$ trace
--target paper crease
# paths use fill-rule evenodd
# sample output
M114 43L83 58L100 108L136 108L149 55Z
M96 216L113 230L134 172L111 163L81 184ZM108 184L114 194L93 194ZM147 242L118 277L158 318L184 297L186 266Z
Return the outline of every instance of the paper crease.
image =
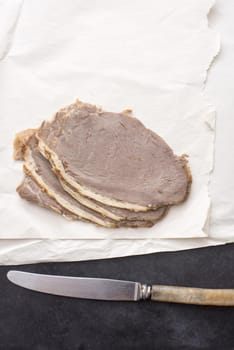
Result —
M0 61L1 61L5 60L8 56L13 45L15 35L19 21L22 12L24 1L25 0L21 0L19 1L14 1L14 3L18 5L17 11L13 16L13 19L7 23L9 23L9 28L7 29L6 36L5 41L6 39L6 43L0 51ZM4 40L2 37L1 41L4 42Z

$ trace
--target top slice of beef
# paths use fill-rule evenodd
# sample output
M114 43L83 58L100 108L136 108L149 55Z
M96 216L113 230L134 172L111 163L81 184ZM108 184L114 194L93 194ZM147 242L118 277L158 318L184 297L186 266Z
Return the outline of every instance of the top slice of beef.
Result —
M177 156L161 137L147 128L137 119L125 113L110 113L94 106L77 101L77 102L59 111L51 122L44 122L37 133L39 151L48 159L59 176L77 192L104 204L119 208L123 208L135 211L145 211L168 205L173 205L183 202L186 198L190 189L191 177L186 158Z

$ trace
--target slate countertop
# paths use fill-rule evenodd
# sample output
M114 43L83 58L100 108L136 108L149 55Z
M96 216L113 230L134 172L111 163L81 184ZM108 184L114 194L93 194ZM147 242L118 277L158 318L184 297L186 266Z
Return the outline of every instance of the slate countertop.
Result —
M12 267L8 266L0 267L0 350L66 350L145 349L180 349L193 350L197 349L228 350L234 349L234 307L206 307L150 302L107 302L73 299L42 294L30 291L11 284L6 278L6 272L12 268L27 271L42 273L92 277L100 277L122 279L151 283L181 285L212 288L234 288L234 243L229 245L176 252L162 253L133 257L73 263L52 263Z

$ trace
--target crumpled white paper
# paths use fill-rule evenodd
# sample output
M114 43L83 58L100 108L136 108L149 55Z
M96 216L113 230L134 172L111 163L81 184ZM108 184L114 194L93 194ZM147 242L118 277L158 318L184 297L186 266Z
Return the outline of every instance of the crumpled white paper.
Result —
M207 15L213 4L213 0L150 1L146 3L142 1L127 2L123 0L117 2L104 0L98 2L54 1L32 1L0 3L2 15L5 19L0 28L1 45L0 50L0 90L1 94L0 109L1 132L0 145L2 164L0 171L0 210L1 230L0 262L5 263L62 260L82 260L144 253L162 250L182 249L208 243L207 239L200 239L193 243L192 238L207 237L206 231L210 200L208 194L209 177L213 164L213 151L215 111L204 95L203 88L208 68L219 49L219 36L208 27ZM79 222L68 222L52 212L39 208L20 199L14 191L22 177L22 164L12 161L12 141L16 132L25 128L38 126L43 119L48 119L61 107L77 99L102 105L106 110L119 111L132 107L136 116L148 127L155 131L165 139L177 154L188 153L193 179L191 195L185 204L171 209L167 217L151 229L128 229L110 230Z

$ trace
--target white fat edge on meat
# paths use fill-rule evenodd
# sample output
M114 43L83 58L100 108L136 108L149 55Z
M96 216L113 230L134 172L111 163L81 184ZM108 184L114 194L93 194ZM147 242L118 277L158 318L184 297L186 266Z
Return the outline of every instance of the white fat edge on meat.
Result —
M69 202L65 200L52 189L48 187L48 186L38 174L37 175L36 169L36 165L31 154L31 150L28 148L25 153L25 163L24 165L25 167L40 186L46 188L48 195L49 195L53 198L63 207L75 214L79 217L85 219L89 221L94 222L101 226L108 227L115 227L117 226L113 223L100 219L93 215L79 208L74 208Z

